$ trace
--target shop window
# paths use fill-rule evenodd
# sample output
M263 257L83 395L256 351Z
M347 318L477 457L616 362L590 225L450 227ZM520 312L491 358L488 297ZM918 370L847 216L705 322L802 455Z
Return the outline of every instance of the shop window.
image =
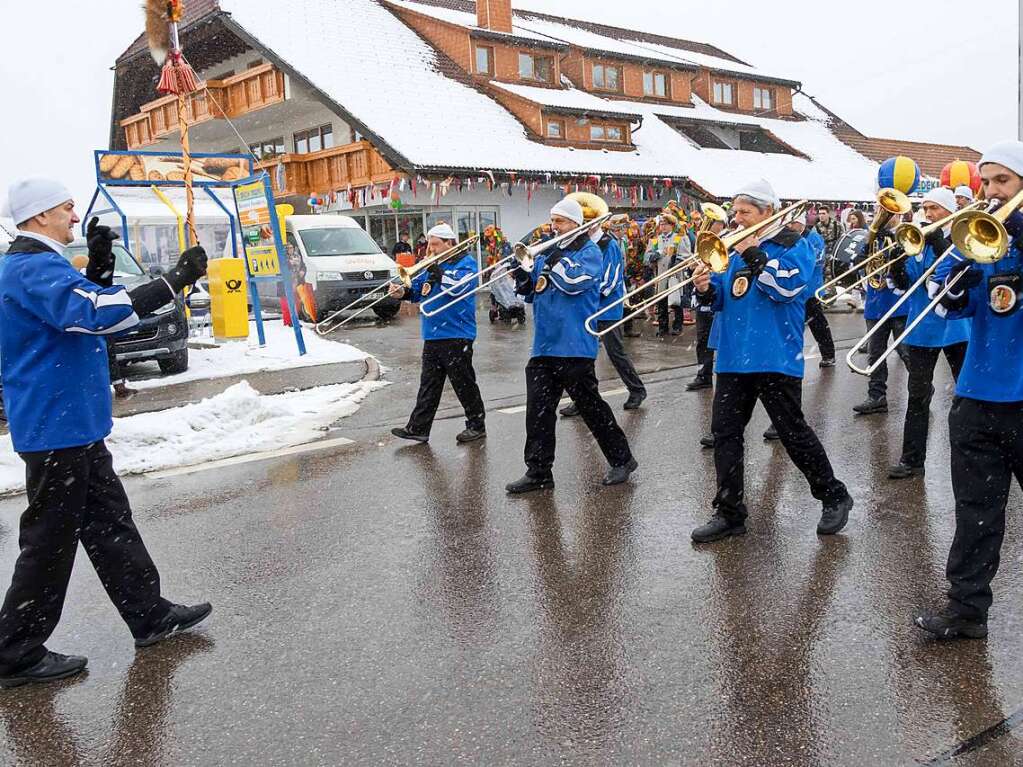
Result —
M593 64L593 85L594 89L615 92L620 92L622 87L622 71L621 67L603 64Z
M734 91L733 84L722 82L715 82L713 85L713 99L715 104L730 106L734 104Z
M766 88L754 87L753 92L753 103L755 111L771 111L774 107L773 91Z
M315 152L325 149L333 148L334 144L332 127L330 124L307 130L294 133L295 152L298 154L303 154Z
M519 75L521 79L538 81L549 83L553 82L553 59L549 57L539 56L520 52L519 57Z
M591 141L598 142L621 143L624 141L624 130L619 126L600 124L591 124L590 129L590 137Z
M494 72L494 48L487 46L476 46L476 73L482 75L493 76Z
M285 143L283 136L254 143L249 145L249 150L258 160L268 160L286 153Z
M644 95L649 97L664 98L669 98L668 87L668 76L662 72L644 72Z
M563 121L559 120L548 120L547 125L547 130L546 134L547 138L556 139L561 139L565 138L565 126Z

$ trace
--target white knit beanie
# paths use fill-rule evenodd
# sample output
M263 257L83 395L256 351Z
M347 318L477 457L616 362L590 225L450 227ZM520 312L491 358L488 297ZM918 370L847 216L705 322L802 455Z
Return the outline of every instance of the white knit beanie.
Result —
M972 190L969 186L961 185L955 188L954 193L954 197L964 197L972 202L975 198Z
M954 212L958 209L958 205L955 199L955 194L949 189L945 187L935 187L926 193L923 198L923 202L931 202L938 205L950 213Z
M1023 142L1015 141L1006 141L995 145L986 151L979 162L978 167L988 163L994 163L1002 165L1023 178Z
M581 205L574 199L566 197L557 203L551 210L551 216L557 215L563 217L572 221L578 225L582 225L584 221L584 215Z
M9 188L7 201L1 214L11 217L16 225L20 225L37 215L72 200L74 195L61 183L47 178L29 178L14 182Z
M771 205L776 209L780 208L781 204L780 199L769 182L763 178L748 184L737 192L735 197L744 196L766 205Z
M427 237L436 238L444 240L457 240L457 236L450 225L446 223L440 223L429 230Z

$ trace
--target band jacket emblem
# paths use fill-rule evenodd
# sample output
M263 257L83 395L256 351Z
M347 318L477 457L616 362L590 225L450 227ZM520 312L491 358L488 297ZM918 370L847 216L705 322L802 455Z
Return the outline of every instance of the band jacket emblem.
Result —
M426 297L429 296L433 288L433 284L428 281L422 285L421 292L422 297Z
M988 283L989 305L993 313L1000 316L1004 316L1014 313L1019 307L1020 292L1023 285L1023 276L1016 274L996 274L989 278Z
M752 274L749 268L739 270L735 275L731 287L731 293L734 298L740 299L747 294L751 285L751 280Z
M538 294L544 292L548 286L548 280L547 276L543 274L539 276L534 289L534 292Z

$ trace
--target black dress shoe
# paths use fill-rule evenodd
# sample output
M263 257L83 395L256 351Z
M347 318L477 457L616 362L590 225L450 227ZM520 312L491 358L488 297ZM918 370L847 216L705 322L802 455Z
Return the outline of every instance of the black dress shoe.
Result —
M681 335L683 329L679 328L673 328L670 332L672 336L677 336Z
M87 667L87 657L60 654L55 652L47 651L46 655L38 662L29 668L17 673L0 677L0 688L12 688L34 683L43 683L63 679L81 672Z
M936 612L924 612L915 618L914 623L920 628L941 639L968 638L978 639L986 637L988 633L986 618L969 618L947 606L943 610Z
M485 429L480 429L466 428L456 436L456 441L460 444L464 444L486 438L487 434Z
M821 535L832 535L837 533L843 529L847 523L850 510L854 507L853 499L847 494L842 500L836 503L825 506L823 510L822 515L817 527L817 533Z
M709 436L701 437L699 441L701 446L708 449L715 447L715 439L712 434Z
M711 388L713 385L710 379L703 378L698 376L692 381L686 384L685 391L693 391Z
M877 399L869 398L865 401L853 407L854 412L862 415L888 412L888 404L885 396Z
M520 479L506 485L506 492L509 494L521 494L536 491L554 488L554 481L552 476L548 476L539 478L532 477L527 474Z
M743 535L747 532L744 521L731 520L719 513L715 513L707 523L691 531L691 537L694 542L707 543L733 536Z
M925 467L914 467L900 462L889 469L887 478L896 480L910 478L917 476L923 476L925 473Z
M135 646L140 648L150 646L184 631L196 625L209 616L212 611L212 607L208 602L193 606L179 605L172 605L166 616L147 635L135 638Z
M628 398L623 407L624 410L634 410L639 408L647 396L647 392L641 392L639 393L630 393Z
M427 443L430 438L426 435L413 434L404 428L393 428L391 431L392 435L404 439L421 443Z
M657 338L662 338L664 337L669 333L665 330L658 329L655 334L656 339Z
M763 433L763 439L766 441L773 441L780 440L780 436L777 430L773 424Z
M625 337L630 338L634 338L641 337L642 333L639 331L626 331L624 334Z
M579 411L577 407L574 402L559 410L560 415L567 418L575 417L579 415Z
M822 358L819 364L819 368L823 369L830 368L834 368L836 365L836 361L834 357L828 358Z
M633 457L628 464L616 467L611 467L602 480L602 484L608 486L620 484L626 482L631 474L638 468L638 463Z

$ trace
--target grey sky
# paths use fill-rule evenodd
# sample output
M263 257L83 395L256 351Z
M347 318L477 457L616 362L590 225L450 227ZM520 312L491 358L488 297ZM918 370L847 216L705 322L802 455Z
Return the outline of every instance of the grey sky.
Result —
M534 9L711 42L768 72L799 79L809 93L868 135L972 145L979 150L998 140L1016 137L1017 3L1006 0L985 3L939 0L916 4L860 0L856 2L798 2L794 0L666 3L649 0L593 0L580 4L557 0L512 0L515 8ZM29 174L63 177L84 207L93 185L92 149L105 147L108 139L113 61L142 28L141 0L102 0L92 3L62 3L58 14L51 4L0 0L0 12L6 33L0 49L0 79L5 105L0 131L4 155L0 168L0 198L12 180Z

